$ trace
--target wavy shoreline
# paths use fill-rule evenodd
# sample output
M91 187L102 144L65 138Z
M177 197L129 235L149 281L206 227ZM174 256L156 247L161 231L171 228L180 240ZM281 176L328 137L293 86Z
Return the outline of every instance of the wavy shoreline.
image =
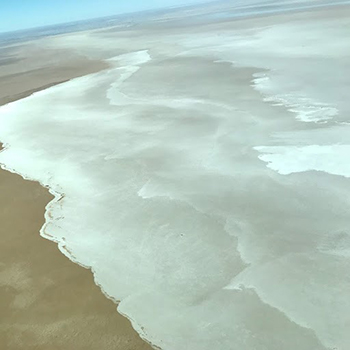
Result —
M43 188L45 188L54 197L46 205L44 214L45 220L39 232L41 237L55 243L62 254L75 264L89 270L92 274L96 286L100 288L101 292L105 297L113 302L117 307L118 313L130 321L133 327L143 341L155 349L161 349L159 347L147 340L146 335L144 332L144 328L140 325L128 315L123 313L118 310L119 301L105 291L102 286L95 277L95 273L92 267L81 263L69 250L64 243L46 231L46 228L52 220L52 216L49 209L54 206L65 197L64 193L57 192L47 184L9 167L2 163L0 163L0 168L8 172L21 176L25 181L29 181L37 183ZM20 100L31 97L42 92L44 92L56 86L81 78L87 77L101 72L106 69L103 69L96 72L87 74L62 81L48 84L38 88L30 90L12 97L11 102L1 103L0 99L0 108L3 106L18 102ZM2 144L0 141L0 152L6 151L6 150L11 148L11 144ZM107 72L111 67L110 60L106 60ZM146 52L146 58L148 61L149 57ZM140 54L144 56L144 51Z
M62 245L45 231L47 220L50 214L49 209L53 202L59 201L62 196L43 184L2 164L0 164L0 178L4 181L0 185L10 189L13 183L19 183L24 192L15 195L17 205L21 205L23 199L41 193L43 197L53 196L41 210L40 205L33 203L30 210L43 215L44 223L37 227L37 236L31 230L31 226L25 223L25 219L19 217L18 221L29 227L22 231L29 237L23 236L16 247L20 247L24 241L30 251L38 249L36 256L37 260L43 255L42 264L46 266L55 266L54 271L65 271L63 276L56 280L52 277L50 284L58 283L56 290L62 290L67 284L67 297L58 299L54 295L35 300L36 306L31 312L33 319L37 318L36 324L40 325L40 320L37 314L46 304L45 313L50 320L37 332L31 323L23 320L28 312L25 306L22 311L11 312L12 308L17 309L12 302L6 304L5 298L0 304L1 308L6 307L5 315L8 316L0 322L0 346L10 350L34 349L46 349L50 347L63 346L65 349L79 347L86 349L91 349L99 348L109 350L112 342L115 349L129 349L129 347L146 350L150 348L138 335L124 316L116 310L116 301L106 295L95 282L91 280L92 272L88 267L80 264L64 250ZM22 91L18 88L15 94L6 96L7 89L3 89L0 82L0 105L8 105L78 77L108 68L108 62L96 65L87 65L84 72L78 69L71 78L67 79L63 68L62 74L65 79L51 82ZM58 312L62 313L73 300L69 295L75 290L84 299L68 307L71 312L66 318L67 323L73 316L75 320L71 330L80 334L87 333L82 337L74 337L70 331L62 335L60 329L50 331L50 333L58 338L47 337L44 329L62 318L54 315ZM6 263L3 253L0 262L0 294L3 288L10 288L4 274L13 266ZM32 266L30 281L45 278L35 270L32 261L28 257L27 266ZM89 307L93 310L98 306L98 310L90 321L88 326L79 320L89 314ZM3 230L7 225L11 226L12 214L5 217L0 213ZM15 79L32 79L32 83L27 81L24 84L26 89L31 84L37 84L35 78L18 74ZM9 206L7 198L3 192L1 198L3 211L11 210L15 213ZM23 329L31 338L22 344L20 338ZM73 274L81 285L87 287L83 290L68 278ZM19 292L24 297L30 292L23 291L20 292L14 287L14 299ZM47 286L37 285L37 291L44 294ZM6 151L11 145L0 143L1 152ZM106 323L111 324L102 331L99 324ZM11 228L9 232L2 232L6 236L10 233L17 228ZM54 73L53 79L57 79L60 73ZM25 217L27 210L25 205L22 210ZM81 303L85 309L77 311ZM46 256L43 252L49 252L49 257ZM59 251L52 244L57 244ZM25 253L22 260L27 259ZM57 345L64 341L58 339L65 339L64 343ZM39 192L38 186L43 189ZM34 244L30 243L32 238ZM39 202L35 198L35 203ZM6 248L2 246L1 250Z
M90 271L93 277L95 285L100 288L101 292L105 297L113 302L117 307L118 313L122 316L129 320L141 338L153 348L156 349L162 349L148 341L145 334L143 334L143 327L137 324L138 323L128 315L123 313L118 310L118 306L121 300L117 300L112 296L110 295L104 290L102 285L97 281L95 277L95 273L92 267L83 264L77 260L75 256L71 253L64 243L57 239L53 236L45 231L46 227L51 220L50 207L54 205L64 198L64 194L55 191L48 185L42 183L36 179L31 178L19 172L17 172L13 169L7 168L5 164L0 163L0 168L5 171L9 172L13 174L21 176L23 180L32 182L37 183L43 188L47 190L54 198L46 204L44 215L45 221L41 227L39 233L41 237L52 242L56 244L61 253L66 257L73 263ZM7 145L1 149L0 152L5 151L6 149L11 147L11 145ZM0 142L0 146L2 145Z

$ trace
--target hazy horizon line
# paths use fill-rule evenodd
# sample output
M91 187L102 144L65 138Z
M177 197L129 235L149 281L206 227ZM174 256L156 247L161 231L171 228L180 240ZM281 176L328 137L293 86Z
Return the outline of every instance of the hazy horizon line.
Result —
M41 25L12 30L0 30L0 35L6 34L17 33L35 30L48 28L52 28L56 26L83 23L88 21L112 18L129 15L147 13L177 9L190 7L201 6L205 4L216 3L222 2L222 0L204 0L200 3L183 4L177 5L173 5L162 7L132 11L117 13L111 15L92 17L84 18L76 20L70 21L55 22L55 23L45 25Z

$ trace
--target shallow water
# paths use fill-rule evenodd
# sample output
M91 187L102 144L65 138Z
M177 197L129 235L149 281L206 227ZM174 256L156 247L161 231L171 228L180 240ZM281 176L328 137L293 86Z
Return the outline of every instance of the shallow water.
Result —
M114 67L109 70L73 80L0 108L0 139L8 147L0 155L0 161L5 167L47 185L57 198L47 208L46 223L41 232L44 237L57 241L62 252L75 261L93 270L96 281L107 295L121 301L119 311L131 319L134 326L145 339L164 349L234 349L303 350L346 349L350 342L348 333L350 308L349 297L349 215L348 122L349 102L338 91L345 89L349 70L347 36L350 17L333 10L327 13L295 14L283 17L252 19L237 23L214 23L208 27L190 26L181 30L169 28L160 33L145 26L118 33L89 32L43 41L56 47L68 44L87 55L104 55Z

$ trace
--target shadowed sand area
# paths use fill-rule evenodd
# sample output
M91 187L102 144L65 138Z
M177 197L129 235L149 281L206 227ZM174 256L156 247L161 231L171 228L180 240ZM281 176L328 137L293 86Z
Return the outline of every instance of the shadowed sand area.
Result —
M0 169L0 316L0 350L55 350L102 349L145 350L150 348L132 328L130 322L116 311L116 305L102 294L100 288L95 285L90 271L73 263L59 251L56 244L40 237L39 231L44 222L44 214L45 206L52 198L48 191L37 183L25 180L18 175ZM0 105L25 96L65 80L97 71L106 67L105 63L78 59L67 64L63 61L61 69L58 60L55 67L8 75L2 70L0 82ZM21 62L16 62L9 69L21 71ZM27 57L28 62L33 58Z

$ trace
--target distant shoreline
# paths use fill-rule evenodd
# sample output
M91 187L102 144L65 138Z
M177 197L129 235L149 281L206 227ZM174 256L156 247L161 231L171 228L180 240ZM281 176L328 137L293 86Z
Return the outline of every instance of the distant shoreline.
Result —
M209 4L197 4L185 5L178 7L165 8L149 10L138 12L134 12L81 20L70 22L17 30L12 31L0 32L0 47L15 44L21 43L46 37L56 35L60 35L91 30L106 29L122 25L133 25L142 23L144 19L149 19L155 16L170 13L176 13L184 9L201 8ZM249 7L254 8L260 4L253 6L230 6L228 3L228 7L237 8L238 14L230 14L227 18L231 19L238 18L248 18L254 16L264 16L272 14L286 13L296 11L305 11L314 9L346 5L350 4L350 0L331 2L328 0L320 1L320 3L310 5L304 1L295 4L263 5L265 1L262 1L262 6L260 11L249 11ZM212 18L220 14L214 12ZM217 1L213 2L215 8L215 3L220 3ZM263 7L267 8L264 11Z

